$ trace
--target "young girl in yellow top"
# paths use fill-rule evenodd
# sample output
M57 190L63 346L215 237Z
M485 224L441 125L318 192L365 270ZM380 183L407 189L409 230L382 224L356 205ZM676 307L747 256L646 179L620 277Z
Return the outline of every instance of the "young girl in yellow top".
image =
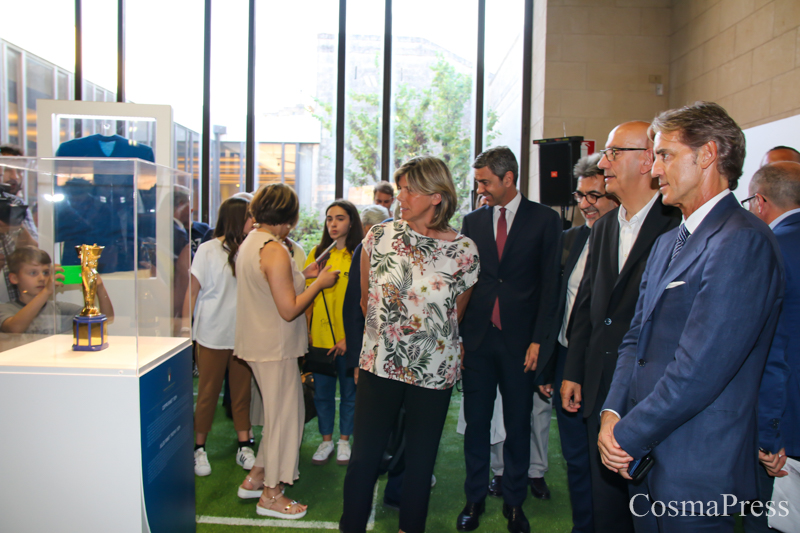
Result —
M334 450L332 436L334 427L336 382L338 377L340 393L340 438L337 448L337 464L348 465L350 456L349 438L352 433L355 401L355 384L352 374L348 376L345 357L346 345L342 315L343 302L348 280L353 251L364 237L362 224L356 206L347 200L336 200L327 208L325 229L319 245L311 251L306 262L306 267L335 242L329 254L320 258L324 264L331 265L332 269L341 271L336 284L318 295L307 313L309 320L309 343L315 347L331 349L329 353L336 353L337 378L315 373L315 405L318 415L318 425L323 441L312 458L312 464L321 465L328 462ZM335 341L331 333L331 325L335 336Z

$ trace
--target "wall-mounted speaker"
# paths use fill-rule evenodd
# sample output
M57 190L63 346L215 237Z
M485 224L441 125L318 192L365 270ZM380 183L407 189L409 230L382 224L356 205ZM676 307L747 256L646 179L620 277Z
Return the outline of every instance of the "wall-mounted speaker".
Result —
M539 167L540 203L550 206L568 206L574 204L572 194L576 187L576 181L573 175L573 168L581 156L581 144L583 140L582 135L558 138L534 140L533 144L539 145Z

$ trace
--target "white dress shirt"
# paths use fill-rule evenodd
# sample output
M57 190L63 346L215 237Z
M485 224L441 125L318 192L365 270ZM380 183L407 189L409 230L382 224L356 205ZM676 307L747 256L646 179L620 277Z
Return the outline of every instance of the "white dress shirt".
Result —
M515 197L506 205L502 206L497 205L493 207L493 226L495 239L497 235L497 227L500 216L500 208L505 207L506 210L505 215L507 227L507 235L509 234L516 212L517 214L522 197L518 190Z
M588 255L588 247L589 241L587 239L576 264L568 280L566 298L565 311L561 327L558 338L558 342L564 347L568 347L568 341L566 337L567 328L578 290L580 284L584 273Z
M797 209L789 210L776 218L769 224L770 228L774 230L775 228L781 221L790 216L797 213L800 213L800 208Z
M627 212L624 206L620 205L618 213L618 217L620 228L618 258L619 272L621 272L639 233L645 219L660 193L656 192L649 202L637 213L632 216L627 221Z

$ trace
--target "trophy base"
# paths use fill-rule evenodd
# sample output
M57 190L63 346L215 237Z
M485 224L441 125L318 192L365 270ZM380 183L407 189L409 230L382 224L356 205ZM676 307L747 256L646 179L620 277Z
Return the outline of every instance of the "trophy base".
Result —
M107 316L101 315L90 317L75 316L73 319L73 351L99 351L108 348L107 331Z

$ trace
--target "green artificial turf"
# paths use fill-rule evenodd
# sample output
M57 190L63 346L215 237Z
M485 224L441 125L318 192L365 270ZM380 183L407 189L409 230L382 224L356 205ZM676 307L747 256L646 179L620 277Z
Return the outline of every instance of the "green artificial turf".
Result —
M346 467L337 465L334 459L324 466L313 466L310 459L321 440L315 418L306 425L300 453L300 479L285 491L287 496L309 505L308 515L298 521L281 521L280 525L234 525L201 522L208 517L215 521L231 518L253 520L261 524L275 524L275 520L265 521L255 513L256 499L240 500L235 493L247 473L235 463L237 444L232 422L226 417L220 401L215 417L213 428L207 439L206 448L213 473L206 477L196 477L197 533L314 532L335 531L342 509L342 488ZM436 485L432 490L426 531L433 532L455 531L455 520L464 505L463 485L464 479L463 436L455 432L462 395L454 391L435 467ZM551 423L549 449L549 468L546 479L552 494L551 500L541 501L529 496L523 506L534 533L570 533L572 524L565 465L561 452L557 423L554 417ZM383 507L382 499L387 476L382 476L378 483L378 494L373 531L377 533L397 533L399 512ZM501 513L502 499L488 497L486 513L482 515L478 532L506 532L506 522ZM313 521L326 522L329 528L309 527L290 527ZM742 531L740 521L737 516L736 532ZM258 442L261 428L257 426L254 430ZM338 412L334 431L338 431Z
M297 527L235 525L202 523L203 517L227 517L262 521L255 511L256 499L240 500L235 492L247 473L234 460L237 447L232 421L226 418L220 401L215 417L213 428L207 439L206 448L213 473L206 477L196 477L196 512L201 522L197 524L197 533L250 532L279 532L298 531ZM311 466L311 457L321 440L315 419L306 425L300 456L300 479L285 491L287 495L309 505L308 515L299 521L286 521L288 526L311 521L328 522L331 528L339 521L342 505L342 488L346 467L337 465L333 459L325 466ZM455 392L453 396L441 443L434 473L438 484L432 489L427 524L427 532L455 531L455 521L465 502L463 492L464 473L463 436L456 433L456 426L462 394ZM560 532L568 533L571 529L570 504L567 490L565 464L561 456L556 421L552 420L549 450L549 471L546 478L552 493L552 500L540 501L530 497L525 502L524 509L535 531ZM398 532L398 512L382 506L382 499L386 476L379 478L378 495L373 531L380 533ZM488 497L486 513L481 517L480 532L506 531L506 522L501 513L502 499ZM329 528L303 528L302 531L337 531ZM254 431L258 440L262 429L258 426ZM335 429L338 433L338 413Z

